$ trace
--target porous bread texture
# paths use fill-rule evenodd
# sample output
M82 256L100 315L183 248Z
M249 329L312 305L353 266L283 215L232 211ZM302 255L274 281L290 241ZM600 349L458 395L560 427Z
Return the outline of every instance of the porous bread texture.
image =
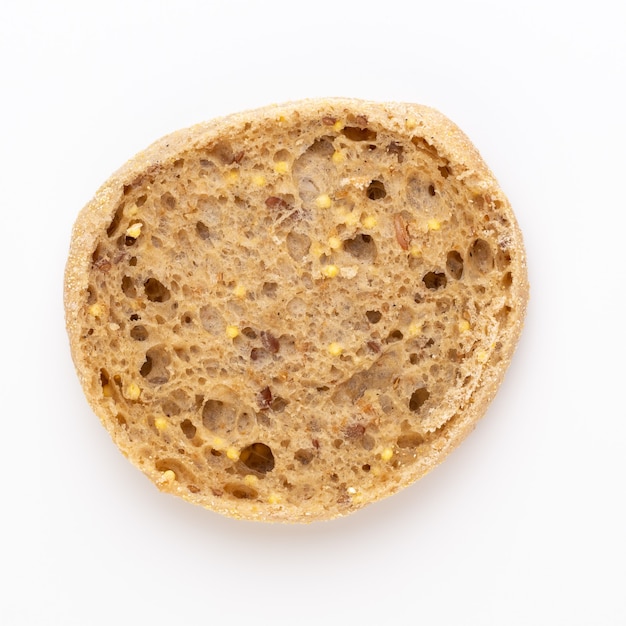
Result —
M166 136L119 170L80 214L74 228L65 284L66 317L73 358L87 399L122 452L161 489L228 516L253 520L303 522L345 515L405 487L436 466L471 431L498 389L521 331L528 294L523 240L507 199L465 134L438 112L424 106L330 99L296 102L227 117Z

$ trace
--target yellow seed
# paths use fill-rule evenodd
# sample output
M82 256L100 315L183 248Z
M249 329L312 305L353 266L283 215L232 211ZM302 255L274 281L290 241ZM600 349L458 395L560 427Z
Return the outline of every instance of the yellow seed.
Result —
M415 245L410 247L409 253L411 257L416 258L420 256L421 256L422 251L420 250L422 249Z
M286 120L285 116L283 115L279 115L278 117L277 115L276 121L280 123L284 123Z
M332 128L335 132L339 132L345 127L345 123L343 121L339 120L338 120L333 124Z
M91 305L88 310L89 314L97 318L102 316L104 312L103 306L98 303L94 303L96 304Z
M459 332L466 332L470 330L471 327L470 322L464 319L459 322L458 326Z
M340 163L344 161L345 160L345 156L343 152L339 151L335 151L332 156L331 159L333 163Z
M129 384L126 388L124 393L125 397L129 400L134 401L138 400L141 394L141 388L134 382Z
M239 452L236 448L232 447L228 447L226 451L226 455L230 460L235 461L239 459Z
M267 500L269 504L277 504L281 502L281 497L280 495L273 492L271 493L270 493Z
M362 220L362 222L363 226L367 229L372 229L376 227L377 225L377 218L372 215L368 215L370 216L365 216Z
M323 275L327 277L328 278L332 278L336 277L339 273L339 268L335 265L328 265L323 267L321 271Z
M240 284L233 289L233 294L238 298L244 298L247 292L246 287Z
M125 212L127 216L131 217L135 216L138 212L138 208L136 204L131 205L125 209Z
M131 238L136 239L140 236L143 224L140 222L133 224L126 230L126 236L130 237Z
M441 224L439 220L433 218L428 220L428 226L429 230L440 230L441 226Z
M335 236L331 236L328 240L328 244L329 246L332 250L336 250L340 248L342 244L342 243L341 239Z
M163 417L159 417L154 420L155 428L156 426L157 430L162 431L166 430L168 426L168 421Z
M161 477L161 481L170 483L176 480L176 475L174 471L168 469L168 470L164 471Z
M343 219L344 224L348 225L349 226L354 226L358 224L360 220L360 215L355 211L352 212L344 214Z
M321 194L316 198L315 202L316 206L320 209L329 209L332 203L330 196L327 194Z
M258 477L252 474L247 474L249 475L245 475L243 481L246 485L250 486L254 486L258 481Z
M382 451L381 455L381 459L386 462L390 461L394 454L392 449L390 448L386 448Z
M324 248L317 242L313 242L310 247L309 252L312 256L314 256L318 258L324 253Z
M416 128L417 124L416 118L410 117L406 119L405 124L406 128L409 130Z
M102 389L103 391L103 397L108 398L112 397L112 389L111 385L107 383L108 384L103 385Z
M343 347L337 342L333 342L329 344L328 348L328 352L329 352L331 356L337 356L341 355L343 351Z
M483 350L479 350L476 354L477 361L480 363L484 363L488 360L488 355L487 351Z
M226 335L231 339L235 339L240 333L239 328L235 325L227 325L226 330Z
M408 331L408 337L413 338L421 334L422 329L422 325L423 324L413 323L409 326Z
M225 445L225 441L223 439L218 437L214 437L211 444L214 449L219 450L223 449Z
M266 180L265 176L261 175L256 175L252 177L252 181L256 186L261 187L265 186L266 184Z
M279 174L286 174L289 170L289 163L285 161L279 161L275 163L274 167L274 171Z
M234 169L227 172L226 177L227 182L232 183L236 182L239 178L239 174L238 170Z

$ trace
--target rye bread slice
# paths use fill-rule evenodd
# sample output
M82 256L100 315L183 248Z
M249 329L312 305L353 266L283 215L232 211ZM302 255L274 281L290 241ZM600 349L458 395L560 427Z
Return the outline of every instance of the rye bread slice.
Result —
M231 517L268 521L303 522L343 516L407 486L436 466L472 429L498 390L521 331L529 292L522 236L508 201L471 142L453 123L433 109L411 104L382 104L344 98L294 102L230 116L170 134L118 169L81 212L74 227L65 281L66 322L75 366L88 401L122 452L162 490Z

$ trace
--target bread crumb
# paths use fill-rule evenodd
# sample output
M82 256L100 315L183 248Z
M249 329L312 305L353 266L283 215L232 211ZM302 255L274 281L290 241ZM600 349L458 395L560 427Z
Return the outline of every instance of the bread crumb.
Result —
M328 244L331 250L336 250L340 248L342 244L342 242L340 238L335 236L331 236L328 240Z
M476 352L476 357L478 362L480 363L484 363L487 361L488 355L487 351L483 350L480 350Z

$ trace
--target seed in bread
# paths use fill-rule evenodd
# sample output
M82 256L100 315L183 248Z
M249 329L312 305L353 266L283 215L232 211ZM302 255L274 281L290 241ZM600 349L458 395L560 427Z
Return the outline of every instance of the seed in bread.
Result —
M301 522L343 516L409 485L437 465L470 432L495 394L511 358L522 327L528 293L523 241L510 205L474 147L456 126L433 109L415 105L333 99L296 102L223 118L167 136L127 163L106 183L77 218L64 282L66 318L74 362L87 398L120 450L162 490L230 516L255 520Z

